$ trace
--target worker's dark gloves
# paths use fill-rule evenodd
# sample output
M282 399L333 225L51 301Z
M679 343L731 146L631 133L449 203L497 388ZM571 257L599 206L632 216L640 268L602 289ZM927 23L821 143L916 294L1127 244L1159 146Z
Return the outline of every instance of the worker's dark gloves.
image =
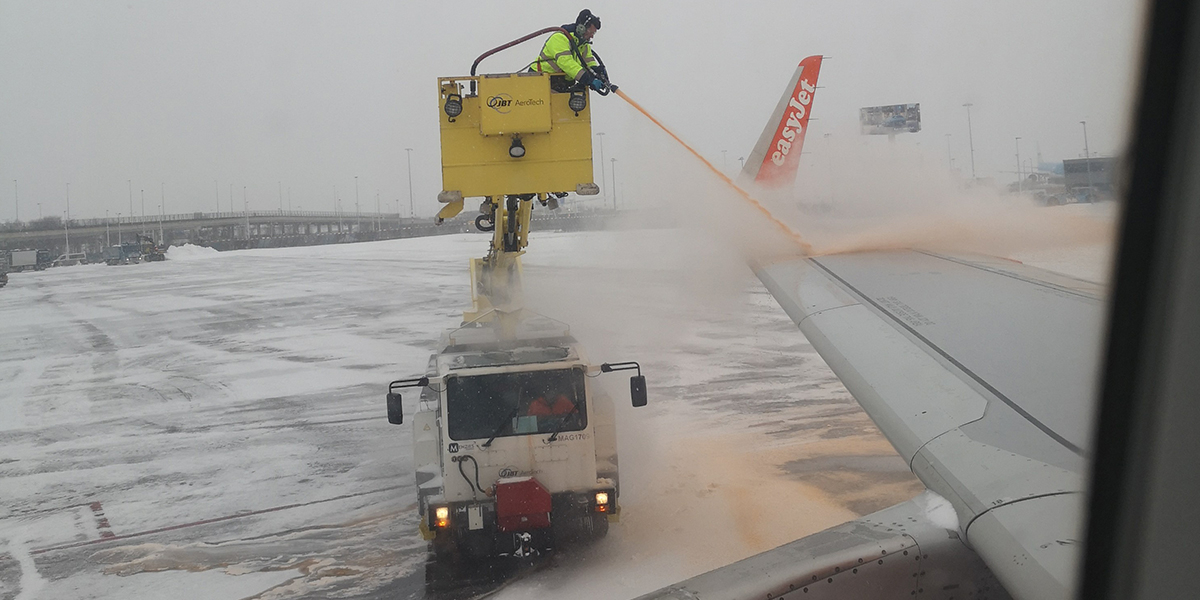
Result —
M598 92L604 91L606 86L605 82L598 78L593 78L590 83L589 86Z

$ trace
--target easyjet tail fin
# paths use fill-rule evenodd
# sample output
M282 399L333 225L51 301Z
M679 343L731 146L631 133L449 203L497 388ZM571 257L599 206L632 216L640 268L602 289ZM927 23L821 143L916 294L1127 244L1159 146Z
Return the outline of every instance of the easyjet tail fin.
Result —
M822 59L819 55L805 58L799 64L784 94L744 166L742 176L763 187L778 188L789 186L794 182L807 129Z

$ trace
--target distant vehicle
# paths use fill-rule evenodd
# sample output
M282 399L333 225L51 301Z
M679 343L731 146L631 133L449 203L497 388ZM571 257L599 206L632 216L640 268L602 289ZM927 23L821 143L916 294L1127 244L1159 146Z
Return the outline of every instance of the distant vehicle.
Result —
M105 264L111 266L133 264L141 262L141 245L137 243L125 243L127 244L116 245L106 248L104 256Z
M8 260L6 256L0 255L0 287L4 287L8 282Z
M87 253L79 252L81 253L71 253L63 254L53 261L50 266L55 267L81 265L88 264Z
M165 250L160 246L150 237L137 235L136 239L140 246L140 251L141 259L145 262L154 262L166 260Z
M8 259L9 267L12 272L18 272L30 270L39 271L44 270L50 263L49 250L22 249L24 250L13 250L9 252Z

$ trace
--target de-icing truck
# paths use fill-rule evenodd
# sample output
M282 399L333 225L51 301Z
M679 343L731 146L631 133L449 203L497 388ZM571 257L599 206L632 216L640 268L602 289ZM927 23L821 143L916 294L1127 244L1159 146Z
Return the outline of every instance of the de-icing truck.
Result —
M464 314L463 325L444 334L422 377L391 382L387 397L388 418L393 425L404 422L403 388L421 387L412 423L420 531L439 560L472 560L493 557L535 557L568 543L602 538L620 514L615 406L594 379L607 372L636 369L629 383L634 407L646 405L646 383L637 362L592 364L567 325L523 308L520 257L527 245L531 213L536 204L551 210L570 192L589 196L600 192L593 180L589 91L551 74L529 72L475 75L479 61L497 51L560 28L548 28L486 53L473 64L470 77L439 77L443 191L437 197L447 206L437 215L439 223L462 212L465 198L483 198L475 224L480 230L494 233L486 256L470 260L473 308ZM616 89L606 84L600 95Z

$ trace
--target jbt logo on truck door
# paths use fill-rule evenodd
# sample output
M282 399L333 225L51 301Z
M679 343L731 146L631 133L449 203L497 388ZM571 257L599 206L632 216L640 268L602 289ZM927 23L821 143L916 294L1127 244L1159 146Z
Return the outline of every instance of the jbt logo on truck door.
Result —
M511 111L513 100L509 94L505 93L501 93L487 98L486 104L490 108L502 114L506 114Z

